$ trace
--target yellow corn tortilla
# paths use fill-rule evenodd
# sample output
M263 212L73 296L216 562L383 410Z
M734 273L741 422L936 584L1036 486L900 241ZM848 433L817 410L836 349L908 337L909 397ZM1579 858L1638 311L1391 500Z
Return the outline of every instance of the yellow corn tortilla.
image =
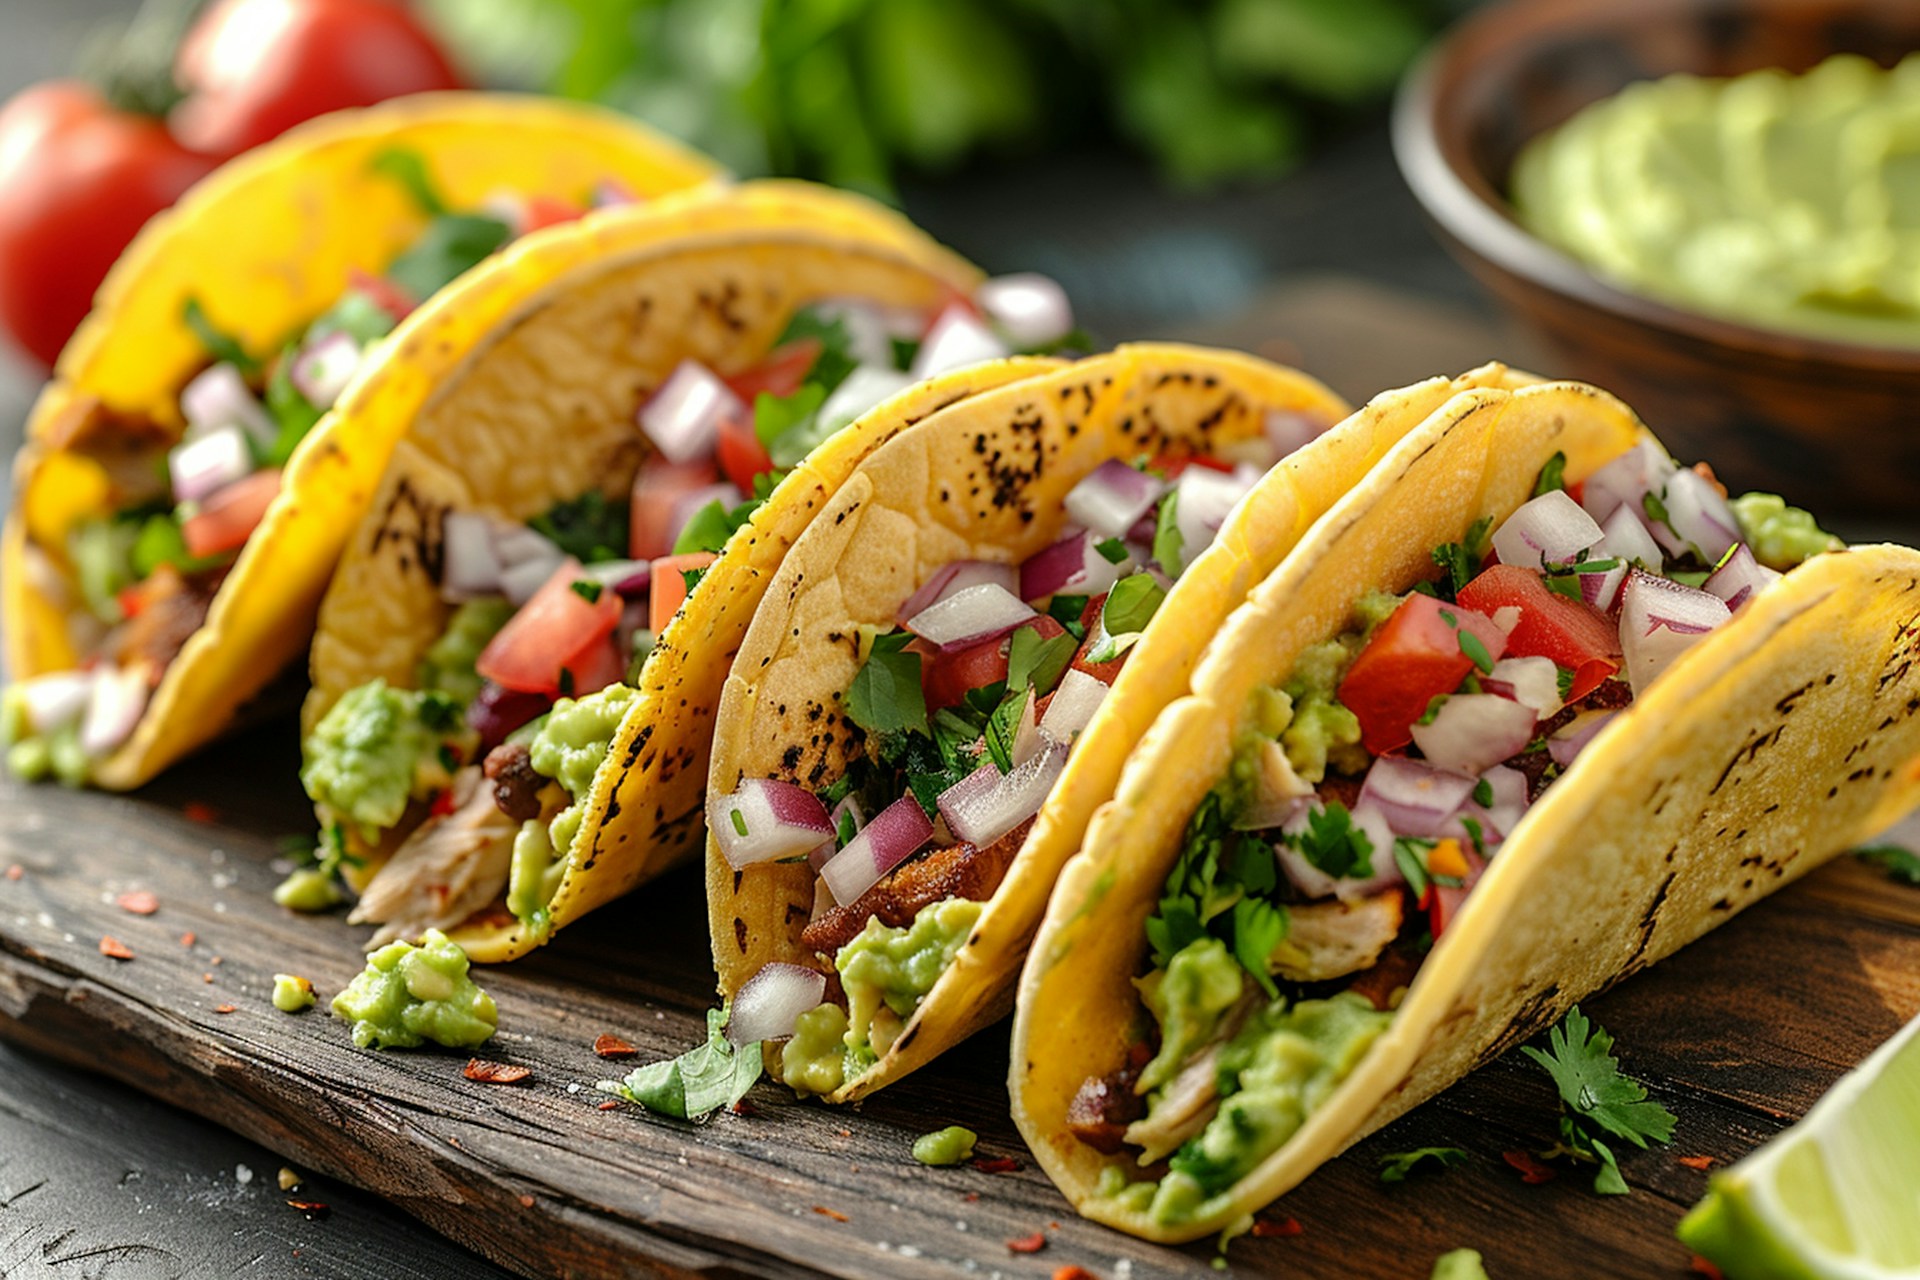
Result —
M430 306L409 332L408 352L364 386L359 411L405 432L368 514L351 536L321 610L303 722L308 732L344 692L375 678L414 688L420 661L452 613L428 567L445 511L455 509L522 521L595 488L624 502L648 447L633 423L635 408L685 359L696 359L725 376L759 364L799 307L843 297L932 313L979 285L979 272L898 217L863 199L800 183L759 182L663 200L640 212L609 211L478 269ZM905 390L829 439L787 477L711 567L659 639L641 674L640 689L584 802L584 819L549 911L553 932L697 850L711 720L732 655L787 548L861 458L917 419L978 391L1052 368L1058 361L1018 357L948 374ZM477 962L512 960L544 942L500 910L450 932ZM420 819L396 827L377 851L348 842L369 861L362 882Z
M729 794L746 777L782 777L818 789L845 771L846 736L813 745L839 723L837 703L859 666L850 638L861 627L891 628L900 606L933 571L963 557L1018 563L1062 535L1066 491L1102 461L1165 451L1224 450L1262 432L1267 409L1292 409L1331 420L1347 410L1330 392L1301 374L1241 354L1175 345L1138 345L979 397L933 417L868 459L790 555L751 628L722 702L708 787ZM1532 379L1496 365L1382 396L1273 468L1239 506L1206 552L1185 570L1073 751L1065 772L967 942L880 1063L828 1098L851 1102L906 1074L1008 1012L1017 971L1060 867L1076 849L1094 808L1110 795L1129 751L1166 702L1182 693L1213 632L1320 514L1434 408L1463 387L1521 384ZM766 962L821 964L800 942L814 899L814 874L805 866L763 865L734 872L709 838L707 872L710 923L721 994L729 998ZM1002 458L1012 499L998 508L974 495L992 484L978 473L979 457ZM1035 478L1030 459L1043 448L1047 461Z
M1879 545L1819 556L1789 574L1692 649L1606 728L1528 812L1424 963L1389 1029L1297 1133L1209 1210L1178 1224L1161 1224L1095 1191L1104 1166L1139 1176L1130 1154L1103 1155L1069 1133L1067 1110L1081 1083L1119 1067L1143 1013L1132 980L1146 962L1145 920L1155 909L1192 813L1225 771L1253 687L1284 682L1304 649L1344 630L1356 599L1371 587L1402 590L1431 575L1430 548L1460 538L1478 515L1499 521L1528 499L1541 466L1563 450L1572 482L1649 435L1624 405L1594 388L1553 383L1521 390L1464 392L1404 440L1357 489L1340 502L1232 618L1184 697L1158 719L1058 884L1021 980L1009 1075L1014 1116L1036 1157L1081 1214L1136 1235L1169 1243L1200 1238L1244 1220L1346 1147L1559 1017L1572 1003L1668 954L1912 808L1920 790L1920 552Z
M376 156L395 148L415 152L452 208L472 208L501 190L583 199L603 179L620 182L645 199L717 180L716 165L614 112L542 98L460 93L427 95L323 117L224 166L146 226L110 272L34 409L14 470L15 496L0 549L0 596L10 676L20 679L72 667L81 658L69 631L79 604L56 560L72 521L98 511L106 493L96 464L55 448L53 441L73 419L99 414L145 420L177 433L180 389L212 359L182 319L188 299L198 299L211 323L260 358L339 299L356 269L378 276L421 232L427 219L401 184L371 167ZM170 664L132 738L95 769L100 786L129 789L213 738L305 649L321 591L345 538L364 509L403 425L362 411L366 390L356 387L309 433L286 468L281 492L217 593L205 623ZM410 345L411 320L387 339L390 354ZM386 360L431 365L416 353Z

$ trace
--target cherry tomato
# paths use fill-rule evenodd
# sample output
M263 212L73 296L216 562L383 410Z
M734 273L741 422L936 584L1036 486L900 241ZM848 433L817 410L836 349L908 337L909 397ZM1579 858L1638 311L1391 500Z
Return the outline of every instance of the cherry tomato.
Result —
M242 547L260 523L280 489L281 471L277 467L256 472L217 491L203 502L198 513L184 522L182 531L187 550L194 557L208 557Z
M1375 755L1385 754L1411 743L1411 726L1426 710L1433 697L1453 692L1476 663L1460 647L1463 632L1476 636L1492 660L1501 656L1507 639L1488 616L1417 593L1408 597L1376 630L1355 659L1339 687L1338 698L1359 720L1364 747Z
M756 366L723 380L740 400L751 409L758 394L763 392L778 397L792 395L801 386L823 349L818 338L803 338L777 348Z
M215 166L213 159L193 154L175 142L157 120L115 110L93 88L76 81L55 81L29 88L0 108L0 321L19 346L49 368L88 309L107 270L145 222Z
M1524 567L1500 565L1486 569L1458 593L1461 603L1488 616L1502 607L1519 607L1521 620L1507 638L1505 653L1512 656L1543 656L1575 672L1566 701L1579 701L1620 669L1622 651L1616 624L1605 613L1585 603L1551 591L1540 575Z
M941 653L936 646L918 639L909 643L908 649L922 655L922 690L928 711L959 705L969 691L1007 679L1011 638L1010 634L977 643L949 653ZM1043 615L1021 626L1036 630L1043 640L1066 633L1064 627L1051 617Z
M774 470L772 459L756 434L751 415L744 418L727 417L720 424L716 449L716 458L722 472L744 495L752 494L754 477Z
M645 461L636 475L631 497L629 535L629 556L635 559L649 560L669 554L679 531L677 517L681 514L682 498L717 483L718 474L712 462L703 459L677 464L655 455Z
M186 94L170 119L174 135L193 150L225 159L267 141L306 120L339 109L369 105L402 95L464 87L439 45L402 4L387 0L215 0L186 34L174 63L175 81Z
M649 586L649 627L657 636L664 630L688 595L684 574L689 571L707 568L718 558L714 553L701 551L657 559L652 562Z
M623 610L620 596L605 588L591 601L573 587L582 577L580 562L568 558L483 649L476 664L477 674L509 690L550 695L562 694L568 685L581 694L601 686L585 687L585 677L605 668L597 651L606 648Z

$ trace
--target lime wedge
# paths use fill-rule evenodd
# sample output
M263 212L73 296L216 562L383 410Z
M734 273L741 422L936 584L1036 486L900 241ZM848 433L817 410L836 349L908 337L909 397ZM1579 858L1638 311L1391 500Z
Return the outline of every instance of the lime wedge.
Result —
M1798 1124L1710 1181L1707 1195L1678 1226L1679 1239L1720 1268L1728 1280L1920 1280L1920 1017L1916 1019L1830 1090Z

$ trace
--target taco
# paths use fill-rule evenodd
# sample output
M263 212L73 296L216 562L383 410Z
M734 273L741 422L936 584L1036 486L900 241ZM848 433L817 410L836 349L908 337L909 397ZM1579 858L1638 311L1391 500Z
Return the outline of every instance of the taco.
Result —
M484 963L514 958L700 847L708 739L728 665L783 554L861 458L920 417L984 389L1050 368L1056 362L1012 353L1069 339L1071 318L1057 285L1031 276L983 282L976 270L871 201L797 183L754 183L662 201L636 215L604 214L479 270L416 317L408 336L428 367L409 362L366 384L357 412L402 425L404 437L325 599L312 655L302 777L324 828L322 863L291 880L281 898L327 900L331 873L339 867L362 892L352 920L381 925L373 943L441 928Z
M582 215L592 205L633 202L714 179L714 165L630 121L604 111L543 100L470 94L427 95L317 120L226 165L145 228L115 266L35 407L17 463L0 570L9 673L0 727L15 774L131 788L218 734L306 648L316 605L342 541L364 508L395 440L379 421L346 426L359 373L404 339L389 336L404 316L462 271L524 232Z
M722 699L709 783L708 901L716 965L736 1041L783 1039L774 1072L797 1090L847 1102L900 1077L1007 1011L1018 966L1056 873L1156 711L1180 692L1213 630L1316 517L1412 426L1459 388L1514 379L1498 366L1385 396L1334 430L1346 407L1311 379L1246 356L1195 347L1127 346L937 413L866 460L788 557L749 632Z
M1157 720L1057 886L1022 977L1009 1078L1014 1116L1040 1163L1084 1216L1166 1242L1246 1228L1252 1214L1350 1144L1554 1020L1575 1001L1663 957L1907 810L1920 793L1920 554L1896 546L1840 548L1807 514L1765 494L1728 500L1706 468L1681 469L1624 405L1588 386L1465 391L1409 436L1314 528L1227 624L1184 697Z

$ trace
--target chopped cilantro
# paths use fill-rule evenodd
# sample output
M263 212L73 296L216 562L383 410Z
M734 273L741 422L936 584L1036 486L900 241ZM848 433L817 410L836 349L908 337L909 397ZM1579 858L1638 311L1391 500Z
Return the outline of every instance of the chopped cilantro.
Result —
M1909 885L1920 886L1920 856L1903 847L1889 844L1862 847L1854 850L1855 856L1884 870L1891 879Z
M432 219L418 239L387 267L386 277L415 300L425 300L479 263L512 238L512 229L496 218L470 214L443 214Z
M730 817L732 825L738 836L743 838L749 835L748 825L741 810L737 807L730 810Z
M1410 837L1400 837L1395 840L1393 853L1396 865L1407 882L1409 892L1417 899L1424 897L1431 879L1425 856L1435 847L1435 840Z
M1574 669L1556 665L1556 679L1559 699L1564 703L1569 699L1577 673Z
M1275 937L1273 918L1265 912L1236 910L1237 904L1253 895L1269 895L1278 885L1276 860L1267 844L1232 830L1226 799L1217 789L1207 794L1187 827L1180 856L1167 881L1155 913L1145 923L1146 934L1154 953L1153 965L1162 968L1184 947L1211 934L1224 940L1252 977L1270 992L1274 988L1265 961L1285 932L1285 908L1276 902L1267 904L1280 920L1281 933ZM1237 933L1242 923L1249 929L1249 939L1242 945ZM1253 965L1246 963L1257 952Z
M777 396L763 391L753 399L753 431L777 467L796 467L831 433L835 425L820 418L820 407L827 400L827 389L816 382L808 382L790 396Z
M1311 865L1332 878L1364 878L1373 874L1372 859L1374 848L1371 838L1352 822L1349 810L1337 800L1308 810L1306 831L1282 837L1301 853Z
M1550 1034L1548 1050L1525 1045L1522 1051L1549 1073L1558 1088L1563 1108L1560 1124L1560 1145L1553 1153L1599 1164L1593 1188L1600 1194L1627 1194L1629 1189L1604 1138L1611 1135L1645 1149L1649 1139L1665 1144L1671 1140L1676 1118L1665 1106L1648 1099L1644 1085L1622 1074L1612 1053L1613 1039L1604 1029L1590 1023L1576 1005Z
M1463 629L1458 632L1458 640L1460 651L1471 660L1483 674L1491 673L1494 667L1494 661L1480 638L1469 631Z
M1142 637L1148 624L1166 596L1166 590L1152 574L1136 573L1120 580L1108 594L1100 616L1101 638L1088 656L1089 663L1101 663L1110 661L1125 652Z
M553 542L565 553L585 563L604 562L623 558L628 546L629 503L622 501L610 501L604 493L594 490L574 499L556 503L545 512L528 521L529 526Z
M250 439L249 443L261 466L282 466L288 461L299 443L324 415L324 409L311 403L292 381L291 371L300 351L296 344L289 344L281 353L267 382L264 398L265 406L279 429L273 442L263 448Z
M1031 692L1028 688L1022 688L1011 693L1002 701L989 718L984 733L984 743L989 755L1002 774L1010 773L1014 767L1013 755L1019 730Z
M1043 639L1038 628L1027 624L1014 632L1009 645L1007 687L1016 690L1032 689L1036 696L1043 696L1052 690L1070 665L1077 646L1071 636L1063 635Z
M403 187L422 212L430 217L442 216L450 211L427 170L424 158L419 152L398 147L385 149L372 158L369 166L374 172L391 177Z
M1643 495L1642 503L1643 508L1649 518L1663 524L1671 528L1670 516L1661 497L1649 491Z
M1076 641L1084 641L1086 629L1080 620L1090 597L1083 595L1056 594L1048 605L1048 614L1061 624Z
M1249 896L1234 902L1231 918L1233 952L1239 963L1262 987L1271 998L1279 993L1268 971L1269 958L1288 933L1290 920L1283 908L1265 898Z
M597 604L604 591L604 584L590 579L576 579L569 584L569 589L589 604Z
M1476 784L1472 793L1474 802L1484 808L1490 808L1494 801L1491 782L1483 776Z
M422 725L437 732L450 731L464 725L464 711L461 705L445 694L437 691L428 691L421 694L418 712Z
M699 567L701 568L682 569L683 586L687 596L691 596L702 580L711 566Z
M259 370L259 362L249 355L237 339L215 327L197 297L190 296L183 306L183 321L217 362L231 364L244 375L252 375Z
M1443 571L1442 579L1433 585L1432 593L1450 601L1478 574L1490 543L1491 519L1484 517L1474 522L1461 541L1444 544L1434 549L1431 558Z
M1423 726L1432 724L1437 718L1441 709L1452 695L1444 694L1439 694L1432 697L1427 706L1414 723Z
M836 827L836 849L846 847L858 833L859 829L853 810L849 809L842 812Z
M1557 451L1543 467L1537 479L1533 496L1538 497L1550 492L1565 489L1564 473L1566 464L1566 454Z
M697 1119L742 1099L762 1073L762 1050L758 1043L736 1049L724 1035L729 1009L708 1010L708 1041L675 1058L642 1066L620 1081L602 1081L597 1088L644 1107L650 1112L681 1119Z
M1153 558L1168 575L1177 577L1181 573L1184 551L1184 538L1178 526L1177 506L1179 494L1177 488L1168 491L1159 503L1152 548Z
M682 529L673 546L673 555L704 551L719 555L734 532L745 526L764 504L786 473L776 470L754 476L753 495L729 508L717 498L699 509Z
M875 637L868 657L848 689L848 713L856 725L870 733L880 735L915 733L931 736L921 681L921 655L904 650L914 637L899 630Z
M1436 1171L1464 1164L1470 1159L1469 1152L1457 1147L1424 1147L1418 1149L1387 1154L1379 1158L1380 1169L1379 1180L1383 1183L1394 1184L1406 1182L1409 1175L1423 1167L1430 1167Z
M1113 536L1097 543L1095 548L1102 557L1112 564L1122 564L1130 554L1122 540Z
M1477 819L1470 816L1463 816L1460 820L1476 852L1484 858L1486 851L1484 833L1481 823Z
M820 351L806 375L806 381L821 387L824 393L831 393L858 365L852 351L853 339L842 316L824 316L814 308L804 308L795 313L775 344L774 350L796 342L814 339L820 342Z

